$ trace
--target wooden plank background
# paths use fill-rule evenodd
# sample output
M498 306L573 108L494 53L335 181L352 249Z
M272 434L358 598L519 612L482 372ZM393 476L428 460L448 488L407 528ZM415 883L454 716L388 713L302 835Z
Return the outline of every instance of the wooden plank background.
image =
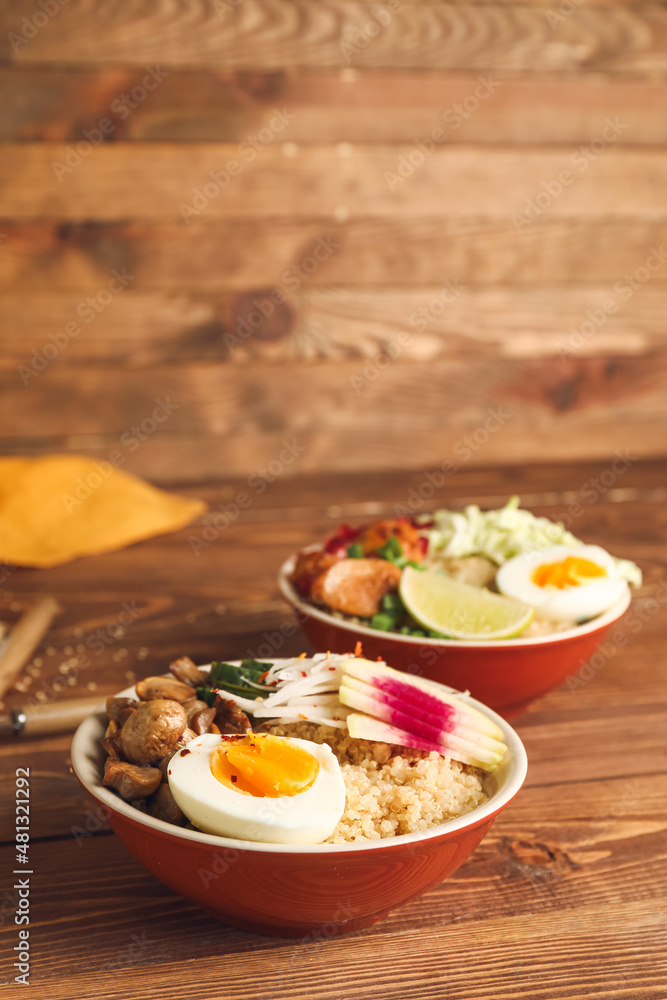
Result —
M278 457L286 441L298 441L298 455L282 472L436 467L465 453L468 467L513 461L611 459L616 448L640 458L662 458L667 451L665 306L667 302L667 10L630 3L444 3L389 0L384 6L344 0L158 0L111 5L85 0L38 9L30 0L13 0L0 10L0 176L0 281L4 320L0 348L0 449L6 453L83 452L103 459L168 396L174 413L125 454L126 467L156 481L185 483L250 475ZM223 189L210 178L234 164Z

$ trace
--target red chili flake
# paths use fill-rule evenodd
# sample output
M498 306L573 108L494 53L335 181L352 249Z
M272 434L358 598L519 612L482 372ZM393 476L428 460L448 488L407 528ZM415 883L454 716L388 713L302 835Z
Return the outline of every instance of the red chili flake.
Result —
M233 773L230 777L232 783L236 783L238 779L239 778L235 775Z
M334 721L339 721L339 717L335 716L333 716L332 719Z
M305 671L301 671L301 674L303 678L307 677L307 673Z
M269 671L268 670L261 674L261 675L259 679L259 683L263 683L264 679L268 676Z
M181 750L181 757L183 757L191 753L192 752L189 748L185 748Z
M301 713L299 713L299 718L303 719L307 721L307 716Z
M362 645L361 641L357 641L356 645L355 646L354 656L357 657L362 657L363 655L362 649Z
M328 669L335 672L337 668L333 666L329 666Z
M172 774L172 770L170 768L168 771L168 775L171 775Z

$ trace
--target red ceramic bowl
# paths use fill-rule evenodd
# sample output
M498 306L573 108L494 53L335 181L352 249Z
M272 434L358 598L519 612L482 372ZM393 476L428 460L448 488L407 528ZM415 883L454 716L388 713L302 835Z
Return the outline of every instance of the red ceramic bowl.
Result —
M292 607L305 634L315 648L340 653L352 652L358 639L362 642L364 656L373 660L379 657L392 667L433 680L460 690L465 690L506 718L514 718L533 701L562 683L568 676L577 672L593 654L612 625L622 617L631 602L629 593L618 601L609 611L585 624L569 630L538 638L468 641L422 638L380 631L336 617L302 599L290 581L296 556L292 556L282 566L279 575L279 587Z
M101 785L104 755L100 745L106 725L102 709L82 722L72 743L72 763L77 777L95 801L105 808L109 823L133 856L159 879L176 892L193 901L224 923L261 934L318 939L352 931L381 919L393 909L443 880L463 863L482 840L496 818L518 792L526 775L526 753L518 736L505 720L488 711L503 731L508 753L500 768L487 779L488 801L463 817L424 832L381 840L339 845L274 845L219 837L177 827L145 815ZM479 708L485 708L467 696L462 696ZM134 695L132 687L120 695Z

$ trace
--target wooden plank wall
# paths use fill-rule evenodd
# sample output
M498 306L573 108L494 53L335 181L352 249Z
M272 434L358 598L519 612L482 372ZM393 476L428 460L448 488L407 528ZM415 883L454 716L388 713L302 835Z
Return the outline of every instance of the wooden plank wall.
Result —
M667 87L667 9L625 0L537 0L476 3L421 0L137 0L10 0L0 8L0 282L4 307L0 359L0 445L6 453L76 450L103 458L121 447L125 466L156 481L184 482L249 475L271 463L285 473L575 459L605 459L619 449L635 457L662 457L667 451Z

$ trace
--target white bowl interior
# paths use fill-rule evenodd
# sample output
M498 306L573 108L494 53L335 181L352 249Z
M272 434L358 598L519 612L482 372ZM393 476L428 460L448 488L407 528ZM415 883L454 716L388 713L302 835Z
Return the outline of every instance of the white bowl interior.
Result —
M105 756L101 743L106 727L106 718L103 706L81 723L74 736L71 751L72 765L77 776L85 788L109 809L164 834L209 845L254 851L278 853L346 853L352 851L372 851L398 843L418 843L438 836L446 832L454 832L485 819L508 803L520 789L525 779L527 768L526 752L518 735L502 717L468 695L460 694L461 698L479 710L484 711L501 728L508 751L499 768L485 780L485 784L489 797L487 801L464 816L426 831L373 841L343 844L291 845L261 843L222 837L182 828L148 816L123 800L101 783ZM119 692L119 696L136 697L134 686ZM436 687L444 687L434 682L430 682Z
M543 636L522 638L473 641L410 636L394 632L385 632L370 628L365 625L337 617L303 600L289 579L293 571L296 556L292 555L281 566L278 578L279 587L283 595L300 613L348 631L357 637L367 635L376 639L381 636L388 641L409 644L430 645L441 648L504 648L538 646L566 641L574 637L594 632L614 622L624 614L630 604L631 598L629 587L624 595L607 611L585 623L569 629Z

